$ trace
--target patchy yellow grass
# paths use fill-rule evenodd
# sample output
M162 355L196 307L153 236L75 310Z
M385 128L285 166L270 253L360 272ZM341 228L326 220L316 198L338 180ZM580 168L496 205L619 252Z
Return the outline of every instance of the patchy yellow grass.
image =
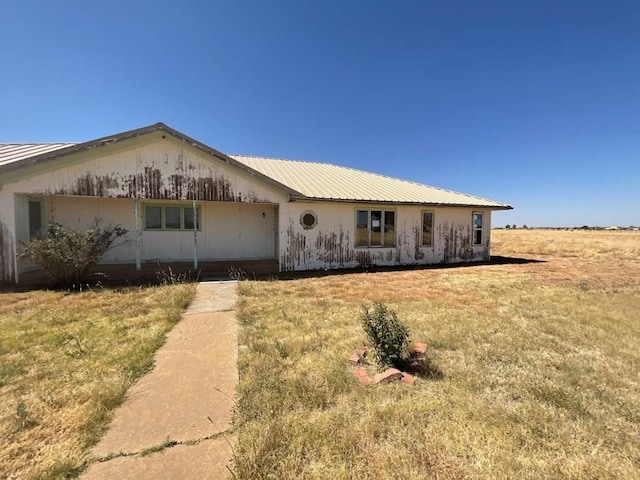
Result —
M122 290L100 290L68 295L53 291L36 291L20 293L0 292L0 460L0 478L67 478L80 470L85 462L88 448L97 441L107 426L114 408L120 403L127 388L152 366L153 353L164 342L165 334L178 319L195 292L193 284L150 288L129 288Z
M539 262L348 274L288 281L242 282L239 318L241 323L240 380L236 424L239 436L236 452L237 478L319 479L334 478L378 479L383 478L640 478L640 387L638 382L640 331L640 233L563 231L493 231L493 254L535 260ZM360 305L375 301L387 302L411 329L413 341L427 341L430 359L445 374L441 380L419 379L413 387L400 384L365 386L357 384L345 360L351 350L366 341L360 322Z

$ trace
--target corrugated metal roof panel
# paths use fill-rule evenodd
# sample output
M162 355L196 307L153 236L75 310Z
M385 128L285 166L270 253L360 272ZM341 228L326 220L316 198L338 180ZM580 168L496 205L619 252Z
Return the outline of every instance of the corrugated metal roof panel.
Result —
M51 152L74 145L76 143L38 143L36 144L0 144L0 165L3 165L22 160L31 157Z
M330 164L236 155L229 155L236 160L313 199L324 199L348 201L382 202L472 206L495 208L510 208L509 205L478 197L373 173Z

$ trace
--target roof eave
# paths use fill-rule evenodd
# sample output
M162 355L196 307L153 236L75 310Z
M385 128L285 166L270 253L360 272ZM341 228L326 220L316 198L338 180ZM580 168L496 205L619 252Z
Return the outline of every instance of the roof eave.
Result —
M290 195L290 201L328 202L339 203L379 204L414 206L435 207L456 207L485 209L496 210L511 210L514 208L510 205L497 203L493 205L435 202L423 202L401 201L382 200L370 199L349 199L341 198L319 197L313 197L301 195Z

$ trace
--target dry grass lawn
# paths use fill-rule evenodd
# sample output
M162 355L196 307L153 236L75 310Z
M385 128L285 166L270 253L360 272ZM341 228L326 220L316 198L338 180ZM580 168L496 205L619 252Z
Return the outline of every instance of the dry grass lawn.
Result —
M98 440L107 427L113 409L121 402L128 387L151 367L153 354L164 341L165 333L173 326L192 297L196 288L192 284L160 287L89 291L70 295L53 291L36 291L20 293L0 292L0 454L0 478L19 479L59 479L72 477L83 468L88 449Z
M528 231L493 231L493 254L542 261L537 262L348 274L288 281L242 282L238 317L241 323L240 384L235 422L239 437L236 453L236 475L242 479L275 478L279 479L490 478L627 479L640 477L640 232ZM444 372L441 380L418 379L415 385L393 384L372 386L357 384L346 359L352 349L366 341L359 321L361 304L375 301L387 302L410 328L413 340L427 342L430 360Z

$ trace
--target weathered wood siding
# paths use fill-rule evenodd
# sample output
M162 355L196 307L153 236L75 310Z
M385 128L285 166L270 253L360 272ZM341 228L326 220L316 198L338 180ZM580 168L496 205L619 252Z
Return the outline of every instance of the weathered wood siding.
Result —
M463 208L427 208L416 206L365 205L361 204L293 202L280 207L280 269L284 271L347 268L355 267L430 264L489 260L490 238L490 210ZM357 209L394 209L396 214L396 247L355 247L356 213ZM434 212L434 247L421 247L422 213L425 209ZM484 212L483 246L472 246L472 212ZM318 223L313 229L305 230L300 223L300 216L305 210L317 213Z

